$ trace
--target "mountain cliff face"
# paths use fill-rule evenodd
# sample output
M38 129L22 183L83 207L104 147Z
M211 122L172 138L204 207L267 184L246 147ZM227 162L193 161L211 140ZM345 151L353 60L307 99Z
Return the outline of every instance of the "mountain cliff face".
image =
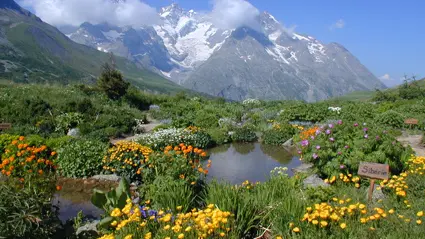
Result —
M76 32L67 35L73 40L105 52L112 52L137 62L188 88L213 95L235 100L242 100L248 98L271 99L298 99L313 101L339 95L358 90L369 90L386 87L343 46L336 43L325 44L310 36L289 32L271 15L265 12L259 15L257 20L262 29L257 31L246 27L228 30L220 29L215 26L208 15L181 9L176 3L161 9L158 13L161 19L160 24L150 27L136 28L111 26L107 24L93 25L85 22Z
M109 59L109 55L84 45L78 44L71 40L54 27L44 22L37 17L21 7L12 0L0 0L0 78L18 82L31 83L60 83L64 84L73 83L93 83L101 70L101 65ZM141 89L156 92L167 92L180 91L184 88L150 71L141 68L132 62L124 58L116 57L115 61L117 68L123 72L126 78Z

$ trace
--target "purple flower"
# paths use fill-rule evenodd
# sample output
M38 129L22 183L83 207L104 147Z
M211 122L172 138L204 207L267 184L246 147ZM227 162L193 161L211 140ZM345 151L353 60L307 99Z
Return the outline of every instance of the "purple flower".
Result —
M341 164L340 167L340 169L344 169L345 167L345 165Z
M363 128L363 131L366 132L368 131L368 128L364 127L366 128Z
M331 130L327 129L329 130L326 130L326 134L328 135L331 134Z
M313 159L317 159L319 157L315 152L313 155Z
M298 152L297 150L298 154L302 154L302 151L298 150Z
M332 124L327 125L330 127L328 128L332 128L331 129L335 126Z
M341 155L343 153L339 151L338 154L339 155Z
M368 134L365 134L364 137L365 138L367 139L368 138Z
M315 134L318 135L322 132L320 130L316 130Z
M343 121L342 123L342 120L338 120L337 124L340 125L342 125Z
M329 140L332 142L334 142L334 138L332 136Z
M301 143L302 146L305 147L303 146L308 146L309 145L309 141L307 140L303 140Z
M313 140L316 138L313 136L310 137L312 141Z
M347 149L350 147L347 145L345 145L344 148Z
M316 148L318 150L320 150L321 149L320 145L317 145Z
M378 136L374 137L377 139L375 140L380 140L380 137Z
M355 122L354 127L356 127L360 124L356 123Z

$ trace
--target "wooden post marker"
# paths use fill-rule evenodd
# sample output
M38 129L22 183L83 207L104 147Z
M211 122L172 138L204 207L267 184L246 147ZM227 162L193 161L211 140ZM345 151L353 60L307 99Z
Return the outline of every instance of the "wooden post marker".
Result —
M11 128L13 126L9 123L0 123L0 132L2 130L6 130Z
M418 119L410 118L405 120L405 124L409 125L409 128L412 128L413 125L418 125L419 122Z
M372 200L372 196L375 183L375 179L384 180L388 180L389 176L389 165L385 164L372 163L366 162L361 162L359 166L358 173L359 176L362 176L370 179L370 187L368 193L368 200L370 201Z

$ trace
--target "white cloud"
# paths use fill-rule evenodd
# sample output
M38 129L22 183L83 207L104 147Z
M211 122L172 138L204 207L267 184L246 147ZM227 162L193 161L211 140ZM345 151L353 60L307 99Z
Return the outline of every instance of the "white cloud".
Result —
M392 80L392 79L389 74L384 74L383 76L379 77L379 79L385 81Z
M25 7L31 7L36 15L46 22L53 25L60 26L68 25L77 26L84 22L89 22L95 24L105 22L120 26L130 25L132 26L151 25L156 23L159 19L156 10L148 5L138 0L130 0L115 2L108 0L22 0L18 3Z
M213 9L210 15L213 22L217 27L224 29L232 29L245 26L250 27L256 30L260 29L259 21L258 23L257 18L260 14L259 10L247 1L245 0L213 0Z
M388 87L392 87L398 85L402 83L404 79L403 77L398 79L391 76L391 75L387 73L379 77L378 78Z
M342 19L340 19L334 23L330 26L330 30L339 29L341 29L345 27L345 21Z

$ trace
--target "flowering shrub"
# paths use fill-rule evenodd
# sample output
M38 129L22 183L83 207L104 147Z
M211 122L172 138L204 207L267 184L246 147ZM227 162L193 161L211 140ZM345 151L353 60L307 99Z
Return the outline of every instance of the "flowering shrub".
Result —
M265 144L276 145L281 145L287 141L288 139L292 138L299 126L294 126L287 124L283 124L273 123L272 128L267 130L263 133L262 140Z
M146 145L156 150L162 150L168 145L176 145L182 142L186 144L190 144L196 147L205 148L209 146L211 142L211 137L207 134L198 128L192 126L187 128L172 128L160 130L149 134L140 135L136 137L136 141L143 145Z
M109 214L114 218L110 225L112 232L99 238L104 239L114 238L116 239L123 238L127 239L132 238L146 238L144 239L156 238L219 238L217 237L226 238L231 229L231 225L232 221L230 212L222 211L218 208L214 208L213 204L208 205L207 208L201 210L193 209L187 213L182 212L174 214L169 210L153 210L146 206L142 206L134 204L128 199L127 204L123 209L116 208ZM181 210L181 207L176 207L177 211Z
M257 106L261 104L261 102L257 99L247 99L243 101L242 104L245 105L250 105Z
M344 123L338 120L337 124L330 124L317 129L314 136L312 135L307 140L302 133L298 139L298 152L303 160L313 163L319 170L323 177L328 177L337 176L341 173L350 174L356 174L361 161L381 163L388 163L392 173L398 174L405 168L404 163L410 153L410 149L404 148L403 145L385 131L377 127L370 128L366 125L361 126L357 123Z
M0 166L1 173L7 176L15 177L23 179L26 175L30 174L37 175L42 175L45 173L51 172L55 170L54 162L57 156L56 152L50 150L47 146L43 145L39 147L29 145L26 141L24 136L20 136L17 140L13 140L5 149Z
M149 161L149 156L152 152L152 149L134 142L120 141L115 146L108 150L108 154L104 157L103 162L104 164L103 169L110 172L115 173L118 175L126 177L133 181L137 180L140 181L142 180L142 172L145 168L154 167Z
M177 146L169 146L165 147L164 152L153 155L150 160L150 167L144 171L144 175L151 183L156 177L161 176L169 177L175 180L184 180L193 185L199 178L208 174L208 169L211 165L211 161L204 167L201 161L207 158L207 153L201 149L196 148L190 145L186 145L181 143Z

